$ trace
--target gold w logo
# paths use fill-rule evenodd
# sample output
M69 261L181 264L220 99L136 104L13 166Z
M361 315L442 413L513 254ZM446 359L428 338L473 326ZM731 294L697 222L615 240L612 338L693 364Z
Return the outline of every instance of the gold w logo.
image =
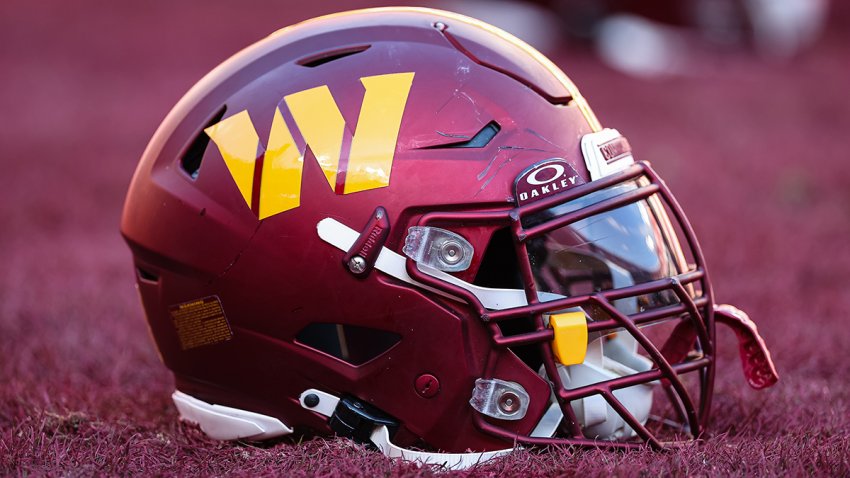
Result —
M275 111L266 147L262 148L255 127L246 109L204 130L217 146L231 175L248 206L261 219L298 207L300 203L303 163L306 146L310 147L330 186L338 194L347 194L388 186L402 116L414 76L414 72L407 72L366 77L359 79L366 89L355 132L351 133L328 87L324 85L285 96L284 101L304 141L300 144L296 142L278 107Z

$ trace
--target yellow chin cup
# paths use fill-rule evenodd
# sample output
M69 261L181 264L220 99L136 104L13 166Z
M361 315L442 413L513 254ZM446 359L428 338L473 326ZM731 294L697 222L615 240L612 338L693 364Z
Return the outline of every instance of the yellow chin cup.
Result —
M565 365L573 365L583 363L586 355L588 343L588 335L587 324L584 312L580 310L549 315L549 325L554 331L553 349L556 359L561 363Z

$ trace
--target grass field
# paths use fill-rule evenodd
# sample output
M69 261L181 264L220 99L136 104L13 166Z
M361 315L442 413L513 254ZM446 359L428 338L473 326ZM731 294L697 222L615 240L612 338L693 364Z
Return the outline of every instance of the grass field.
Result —
M144 146L167 111L199 77L240 48L293 21L335 9L321 2L293 9L280 2L125 2L29 2L14 0L0 6L0 258L0 475L188 475L429 476L441 471L393 461L343 440L286 440L261 446L211 441L194 428L179 423L170 399L173 384L148 338L135 290L129 252L117 232L125 190ZM850 77L850 15L843 5L817 48L788 65L757 62L743 55L702 62L697 76L653 82L630 80L599 65L589 53L571 47L553 55L586 95L604 124L624 131L640 158L651 160L679 198L699 235L713 276L717 301L735 304L751 313L771 349L782 379L775 388L758 393L745 388L732 334L721 329L720 368L708 440L669 453L584 450L522 451L458 476L743 475L850 475L850 326Z

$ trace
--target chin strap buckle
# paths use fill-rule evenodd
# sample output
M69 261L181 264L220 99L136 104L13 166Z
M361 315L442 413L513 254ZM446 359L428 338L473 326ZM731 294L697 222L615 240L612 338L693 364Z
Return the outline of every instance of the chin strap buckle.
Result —
M759 334L755 324L746 313L730 305L716 305L714 309L716 322L729 326L736 334L739 342L739 348L744 374L750 386L755 389L761 389L769 387L775 384L779 377L769 352L763 339Z

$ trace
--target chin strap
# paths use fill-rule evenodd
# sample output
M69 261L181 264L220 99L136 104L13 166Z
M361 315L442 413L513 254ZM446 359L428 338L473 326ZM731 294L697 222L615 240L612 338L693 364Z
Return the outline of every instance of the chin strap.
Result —
M436 453L406 449L393 444L390 440L390 430L386 424L366 423L361 422L356 426L374 425L368 436L368 441L375 446L386 456L392 458L398 458L422 464L439 465L454 470L463 470L497 457L510 453L513 448L486 452L454 453ZM300 394L300 402L302 407L329 418L331 422L339 419L338 409L341 401L339 397L314 389L309 389ZM363 420L363 415L358 419Z
M769 387L775 384L779 377L769 352L763 339L759 334L755 324L746 313L730 305L716 305L714 310L716 322L730 327L736 334L739 342L739 350L744 374L750 386L755 389L761 389Z
M453 453L435 453L405 449L391 443L388 428L384 426L377 426L369 439L386 456L392 458L400 458L406 461L410 461L432 465L441 465L453 470L464 470L499 456L510 453L514 449L507 449L488 452Z

